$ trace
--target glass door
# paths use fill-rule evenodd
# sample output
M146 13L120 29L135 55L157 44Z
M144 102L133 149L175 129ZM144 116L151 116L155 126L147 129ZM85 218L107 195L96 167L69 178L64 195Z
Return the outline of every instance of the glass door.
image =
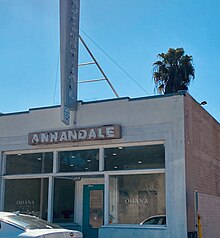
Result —
M84 238L98 238L98 229L103 225L104 219L104 208L103 210L104 202L104 185L102 184L93 184L89 185L84 185L83 194L83 234Z

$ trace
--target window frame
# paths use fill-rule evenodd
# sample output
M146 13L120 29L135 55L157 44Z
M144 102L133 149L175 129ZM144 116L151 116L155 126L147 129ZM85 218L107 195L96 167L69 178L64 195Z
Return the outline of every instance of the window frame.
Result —
M105 201L104 208L104 225L117 226L133 226L138 227L141 225L139 224L110 224L109 221L109 214L110 196L109 185L111 176L124 175L139 175L158 174L164 174L165 176L165 185L164 183L165 189L165 204L167 204L166 197L166 170L165 168L163 169L154 169L138 170L120 171L113 171L105 172L105 187L104 192L105 194L105 198L104 203ZM166 208L164 209L167 209L167 205Z
M1 153L1 162L2 166L1 173L1 194L0 209L2 210L4 207L5 185L5 181L8 179L14 179L37 178L48 178L48 210L47 221L52 222L53 218L53 210L54 178L61 176L89 176L100 175L104 176L104 226L108 225L113 226L120 227L118 226L140 227L140 224L109 224L109 182L110 176L119 175L151 174L161 173L165 174L165 193L167 187L166 182L166 165L167 163L166 158L167 150L165 140L155 140L157 141L150 140L152 141L138 142L112 143L101 145L94 145L90 146L88 145L82 146L51 148L45 148L29 150L3 151ZM153 145L158 145L162 143L165 147L165 168L155 169L144 169L126 170L108 171L104 170L104 166L105 160L104 155L105 149L109 148L118 147L142 146ZM6 166L6 155L17 154L42 153L44 152L53 152L53 168L51 173L33 174L25 174L7 175L5 174ZM91 172L59 172L58 166L59 162L58 153L63 151L84 150L90 150L93 149L99 149L99 170ZM165 199L166 209L167 211L167 195L165 194Z

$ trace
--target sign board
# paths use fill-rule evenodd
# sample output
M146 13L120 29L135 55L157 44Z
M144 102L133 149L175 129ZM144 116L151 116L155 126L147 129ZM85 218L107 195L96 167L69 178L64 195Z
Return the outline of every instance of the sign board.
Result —
M61 80L61 118L64 123L68 125L69 123L70 110L77 110L77 95L78 73L78 58L79 36L79 18L80 4L80 0L60 0L60 58Z
M64 130L51 131L43 132L29 133L28 136L28 144L31 145L50 144L65 143L72 142L91 141L100 140L117 139L121 138L121 126L117 125L107 125L103 126L87 128L80 128Z

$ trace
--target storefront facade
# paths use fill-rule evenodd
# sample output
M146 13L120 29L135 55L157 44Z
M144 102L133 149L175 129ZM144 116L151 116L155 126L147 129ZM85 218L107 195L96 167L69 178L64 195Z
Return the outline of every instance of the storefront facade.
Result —
M27 112L11 114L4 114L0 116L1 184L1 210L10 211L19 211L36 215L65 227L82 230L85 238L135 237L141 238L146 237L175 237L188 238L186 185L185 158L184 93L167 96L158 96L131 100L127 98L86 103L79 102L76 114L71 115L73 125L67 126L60 121L60 107L34 109ZM139 225L147 218L156 215L164 215L166 219L166 224L148 225Z

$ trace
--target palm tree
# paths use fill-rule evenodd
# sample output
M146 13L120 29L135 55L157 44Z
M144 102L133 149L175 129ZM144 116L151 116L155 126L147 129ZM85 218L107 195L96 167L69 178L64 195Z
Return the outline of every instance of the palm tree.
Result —
M170 48L167 53L162 53L157 56L161 59L153 64L154 68L153 69L154 71L153 76L155 85L158 92L158 93L162 94L175 93L179 91L180 90L188 90L188 87L192 79L194 79L195 75L195 70L192 64L192 56L186 55L183 54L185 53L183 48L175 48L177 49Z

